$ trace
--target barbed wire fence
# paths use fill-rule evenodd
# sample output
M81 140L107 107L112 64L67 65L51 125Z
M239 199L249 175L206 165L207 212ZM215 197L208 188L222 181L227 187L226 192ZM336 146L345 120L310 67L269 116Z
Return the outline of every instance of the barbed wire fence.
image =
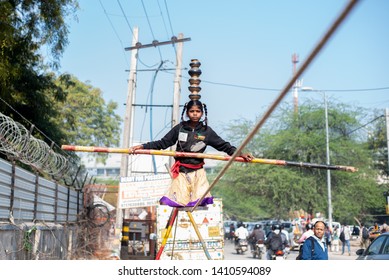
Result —
M84 193L84 186L91 183L92 179L81 164L79 158L62 150L52 141L43 134L50 146L44 141L32 135L34 129L39 130L32 124L29 130L19 123L0 112L0 152L6 156L13 169L20 170L15 167L17 162L30 167L36 175L36 188L43 188L42 193L38 193L34 186L29 186L28 194L17 198L13 193L21 191L20 186L13 187L8 185L4 187L9 193L10 204L8 207L10 214L7 224L0 224L0 230L5 230L0 241L0 259L92 259L107 258L110 254L105 243L111 229L110 214L104 205L97 205L89 199L86 206L84 199L72 198L69 202L69 190L66 198L65 187L47 187L38 176L43 174L57 182L61 182L75 193ZM33 214L33 220L29 217L17 219L12 216L16 204L28 205L23 213L27 213L29 207L34 204L33 213L38 213L43 215ZM38 208L42 207L48 209L47 201L53 200L55 205L60 204L64 212L58 211L57 205L52 208L55 213L47 212L42 214ZM20 180L17 174L10 172L15 176L12 180ZM12 235L15 242L11 245L9 239ZM51 192L50 197L45 196L45 192ZM49 222L42 217L50 217ZM42 194L45 200L42 205ZM81 202L80 209L76 204Z
M66 185L75 187L77 189L81 188L85 180L88 176L88 173L84 178L81 170L81 164L76 158L72 157L68 154L62 154L54 151L54 146L58 146L53 142L50 146L44 141L33 136L32 133L34 126L33 124L29 131L22 125L11 118L1 113L0 114L0 152L6 155L10 161L19 161L29 166L34 170L50 176L56 180L63 180Z

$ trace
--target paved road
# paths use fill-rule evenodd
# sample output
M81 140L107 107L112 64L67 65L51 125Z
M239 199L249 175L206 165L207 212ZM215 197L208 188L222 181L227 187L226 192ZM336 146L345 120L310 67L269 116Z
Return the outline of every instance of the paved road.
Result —
M251 252L247 251L243 254L237 254L235 248L234 250L234 245L230 240L226 240L225 242L224 253L224 259L227 260L247 260L258 261L258 258L256 259L253 258ZM356 241L352 242L351 243L351 253L350 257L346 252L344 255L341 255L341 247L339 252L329 252L329 259L332 260L355 260L357 257L356 253L355 253L359 248ZM291 251L287 257L286 260L295 260L297 256L298 252L296 251ZM264 259L266 258L265 255L261 258ZM347 248L346 251L347 252Z

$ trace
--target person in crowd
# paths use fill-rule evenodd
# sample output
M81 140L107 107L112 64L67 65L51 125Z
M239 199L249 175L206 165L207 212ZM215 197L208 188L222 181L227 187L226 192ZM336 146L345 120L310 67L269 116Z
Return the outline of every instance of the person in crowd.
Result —
M340 230L339 226L335 226L334 231L333 229L333 234L331 244L331 251L334 252L339 252L339 244Z
M349 227L347 225L343 225L341 233L342 235L342 231L344 235L344 239L343 241L341 237L340 239L342 242L342 256L345 252L345 246L347 246L349 257L351 254L350 243L351 235Z
M285 236L287 241L287 242L289 245L290 246L286 246L284 250L285 252L286 253L287 253L288 255L291 244L291 242L290 238L289 233L285 228L284 224L282 224L280 225L281 231Z
M280 225L281 231L286 237L288 243L290 243L289 236L289 232L286 230L284 225L282 224Z
M272 226L272 230L267 236L265 243L266 249L267 247L267 252L266 256L267 260L272 260L272 255L276 252L274 251L280 250L284 251L285 248L289 246L289 244L285 235L281 231L281 226L278 224L273 224Z
M263 229L262 230L262 225L258 224L256 224L253 231L252 232L249 236L250 244L252 252L253 251L255 250L255 246L258 241L260 240L265 241L265 233Z
M360 246L362 249L366 249L368 247L369 243L369 233L367 227L362 223L361 222L360 236L359 234L360 242Z
M307 223L306 226L306 230L302 235L298 241L300 244L304 242L307 238L314 235L313 228L313 227L312 223Z
M326 225L324 236L327 247L328 248L332 251L331 247L332 239L332 235L331 230L328 225L327 227Z
M355 225L353 227L352 236L354 236L358 237L360 233L360 229Z
M326 225L323 221L318 221L314 223L313 229L314 235L311 236L306 239L303 245L302 252L302 260L328 260L328 248L325 241L324 236Z
M181 116L181 122L170 130L162 139L131 147L128 151L133 154L136 150L143 149L154 149L159 150L166 149L176 144L176 152L182 152L203 153L208 145L231 156L235 153L236 147L222 139L208 124L206 105L199 101L194 99L185 104ZM160 199L160 204L164 204L173 207L193 206L197 204L199 199L205 197L198 205L203 206L213 203L213 198L210 193L205 194L209 188L209 184L203 167L205 159L196 157L175 157L175 162L171 169L173 179L167 194ZM246 161L251 161L254 157L250 154L241 154L240 156ZM184 113L188 119L184 120Z
M234 238L235 231L235 227L234 223L231 223L229 227L230 229L228 239L233 240Z
M237 229L235 232L235 245L237 245L241 239L247 239L249 235L249 233L243 222L240 222Z
M389 227L386 222L385 220L384 223L381 225L380 230L381 233L384 233L389 231Z

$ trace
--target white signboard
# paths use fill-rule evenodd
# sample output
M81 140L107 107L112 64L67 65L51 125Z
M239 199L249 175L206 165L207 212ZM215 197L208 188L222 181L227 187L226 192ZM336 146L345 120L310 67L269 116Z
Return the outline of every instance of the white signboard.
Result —
M183 211L179 211L171 232L167 241L160 259L191 260L206 260L207 258L199 238L188 216L187 212ZM224 259L224 249L222 210L222 199L214 199L214 204L203 207L198 207L195 211L191 212L195 223L198 229L212 260L220 260ZM159 249L165 236L167 223L170 217L171 212L174 208L164 205L157 205L157 232L158 240L157 244Z
M162 196L165 195L171 183L171 179L168 173L161 175L148 175L129 177L123 177L120 179L119 190L119 208L125 209L130 208L146 207L151 206L155 206L159 204L159 201Z

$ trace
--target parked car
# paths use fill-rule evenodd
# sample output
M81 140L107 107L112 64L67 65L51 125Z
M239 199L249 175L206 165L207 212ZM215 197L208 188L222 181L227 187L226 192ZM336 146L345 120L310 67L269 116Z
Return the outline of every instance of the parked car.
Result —
M381 234L373 240L366 250L364 249L360 249L355 252L358 256L357 260L389 260L389 232Z

